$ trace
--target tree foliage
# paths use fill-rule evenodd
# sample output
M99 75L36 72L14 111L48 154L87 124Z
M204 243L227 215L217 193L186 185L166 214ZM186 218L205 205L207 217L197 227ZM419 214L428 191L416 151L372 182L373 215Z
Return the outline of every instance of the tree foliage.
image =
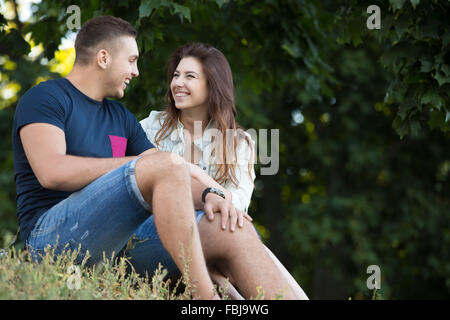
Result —
M417 135L423 126L428 126L433 129L437 128L447 133L450 129L450 98L448 93L450 86L450 53L449 49L450 39L450 23L448 17L450 10L450 1L434 0L427 1L415 0L407 1L403 0L379 1L371 1L370 3L378 3L384 14L382 18L382 26L378 33L364 28L353 28L355 22L360 23L358 19L364 6L359 6L357 0L349 1L351 9L343 15L343 29L338 41L342 43L360 44L366 36L370 35L383 50L379 61L381 66L388 72L390 78L384 99L381 103L380 108L394 108L396 115L392 124L399 135L403 137L408 134Z

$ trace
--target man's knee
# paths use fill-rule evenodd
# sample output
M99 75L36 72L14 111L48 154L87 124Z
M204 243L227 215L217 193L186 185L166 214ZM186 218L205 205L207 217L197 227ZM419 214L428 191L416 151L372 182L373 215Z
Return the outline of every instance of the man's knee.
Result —
M174 153L161 151L150 155L139 158L136 164L136 175L140 175L144 177L153 181L157 181L159 179L167 177L174 177L179 176L184 177L188 175L188 169L185 160L181 157Z

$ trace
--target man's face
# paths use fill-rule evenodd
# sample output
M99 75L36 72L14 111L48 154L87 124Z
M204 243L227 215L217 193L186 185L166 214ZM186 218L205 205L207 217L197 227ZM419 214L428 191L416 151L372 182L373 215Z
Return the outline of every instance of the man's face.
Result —
M124 95L124 91L133 77L137 77L139 74L137 63L139 55L137 44L133 37L123 36L118 39L112 44L112 48L110 54L111 62L106 70L104 80L106 97L121 99Z

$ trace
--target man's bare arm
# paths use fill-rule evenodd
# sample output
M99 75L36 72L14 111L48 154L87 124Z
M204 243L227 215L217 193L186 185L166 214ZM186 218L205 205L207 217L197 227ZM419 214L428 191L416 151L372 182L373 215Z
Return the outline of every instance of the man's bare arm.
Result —
M42 186L48 189L66 191L73 191L81 189L99 177L115 169L132 160L138 156L117 158L95 158L74 156L66 154L65 134L61 129L53 125L44 123L33 123L24 126L20 130L20 136L24 149L26 155L35 175ZM141 155L157 152L155 150L148 150Z
M42 186L48 189L66 191L73 191L81 189L99 177L113 170L134 159L139 156L117 158L95 158L74 156L66 154L66 147L64 131L54 125L43 123L32 123L21 128L20 135L24 150L31 167L38 180ZM207 195L205 206L200 199L206 186L196 178L192 177L192 196L195 208L205 211L212 221L214 212L220 211L222 214L223 228L229 215L233 221L236 212L232 209L232 205L227 201L216 195L211 193ZM142 153L138 156L150 155L157 151L155 147ZM230 211L233 212L230 216Z

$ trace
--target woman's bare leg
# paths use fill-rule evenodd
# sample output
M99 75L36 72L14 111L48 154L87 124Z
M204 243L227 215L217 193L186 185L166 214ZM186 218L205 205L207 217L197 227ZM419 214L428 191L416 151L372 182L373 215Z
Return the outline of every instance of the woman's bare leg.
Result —
M277 267L279 271L283 276L286 280L291 290L296 297L297 300L309 300L309 299L303 290L288 271L282 264L274 254L264 245L265 250L272 260Z
M216 285L226 288L224 294L232 300L242 300L244 299L237 289L238 287L234 280L232 278L228 278L223 274L227 271L220 271L220 267L215 265L208 265L208 270L211 278ZM273 253L264 245L265 250L287 282L292 292L296 297L297 300L309 300L309 299L301 287Z
M205 257L208 262L212 262L219 266L222 272L226 277L231 278L238 286L240 291L245 298L255 297L259 294L257 288L260 287L264 292L264 299L275 299L279 294L284 299L298 299L290 287L289 283L267 253L252 224L245 220L243 228L238 228L233 232L229 231L229 228L222 230L220 225L221 219L217 217L212 221L203 218L199 224L199 232L203 250Z

